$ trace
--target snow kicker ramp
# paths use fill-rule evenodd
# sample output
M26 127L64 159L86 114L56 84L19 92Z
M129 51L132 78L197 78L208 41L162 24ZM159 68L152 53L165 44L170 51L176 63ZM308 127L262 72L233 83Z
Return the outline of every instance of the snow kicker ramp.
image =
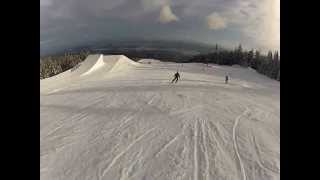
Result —
M181 68L181 80L176 84L168 84L179 65L172 63L142 64L136 65L123 56L102 56L89 56L79 67L58 80L53 78L52 82L65 82L67 75L74 80L64 84L55 84L55 92L40 94L40 180L197 180L280 180L280 86L279 82L269 79L247 69L237 67L219 66L204 68L199 64L184 64ZM229 84L224 84L224 72L232 72ZM42 84L40 88L47 88L50 84Z
M103 74L121 71L126 70L132 66L139 64L135 62L123 55L111 55L107 56L99 55L89 55L86 60L82 63L81 62L80 67L76 68L72 74L74 75L72 76L85 76L95 74L103 75Z
M77 65L73 68L67 71L57 75L40 81L41 87L41 92L48 91L51 89L55 89L59 86L67 86L75 82L85 80L96 80L107 77L114 74L124 73L134 67L140 64L135 62L123 55L109 55L105 56L100 54L96 54L94 55L90 55L82 62Z

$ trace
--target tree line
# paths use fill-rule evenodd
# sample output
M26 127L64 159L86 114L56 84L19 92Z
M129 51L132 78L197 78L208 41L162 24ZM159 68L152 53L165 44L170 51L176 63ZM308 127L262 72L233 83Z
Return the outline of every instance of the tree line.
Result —
M63 55L57 56L51 56L45 57L40 59L40 79L48 78L49 77L53 76L70 69L72 68L81 62L85 60L85 59L89 54L89 52L87 51L82 51L79 53L67 53Z
M210 53L206 54L202 54L196 55L190 58L187 62L199 62L209 64L207 63L212 63L222 65L239 65L245 67L250 67L256 70L257 72L267 76L273 79L280 81L280 57L278 51L274 52L270 51L265 55L261 53L257 50L252 50L248 51L243 49L241 45L233 50L229 50L220 48L216 44L214 51Z

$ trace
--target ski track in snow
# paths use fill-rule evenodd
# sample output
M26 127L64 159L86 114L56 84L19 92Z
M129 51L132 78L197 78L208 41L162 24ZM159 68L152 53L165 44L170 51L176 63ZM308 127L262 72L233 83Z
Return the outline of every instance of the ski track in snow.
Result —
M157 157L164 151L173 143L179 138L180 134L179 134L174 137L168 142L156 153L155 157Z
M242 175L242 179L245 180L246 180L246 174L243 163L241 157L239 153L236 137L236 129L241 118L246 115L249 111L248 107L243 113L236 118L234 124L233 129L232 133L233 131L233 139L234 147L238 160L241 170Z
M194 158L193 165L194 163L194 168L193 172L194 180L198 180L199 173L198 164L199 164L198 157L198 120L196 120L194 126L194 132L193 137L194 135L194 143L193 141L194 145Z
M133 146L137 143L147 135L153 131L154 131L154 128L153 128L149 130L144 133L137 138L130 144L129 144L125 150L120 152L119 154L115 156L111 162L107 167L107 168L103 170L102 175L102 177L105 176L106 172L107 174L108 172L121 156L123 155L133 147L131 146Z
M266 171L268 171L274 173L279 174L279 171L265 166L262 161L261 158L260 151L257 143L255 139L255 136L252 136L255 150L257 154L257 161L259 166Z
M201 124L202 134L202 138L204 149L206 166L205 173L205 178L206 180L210 180L210 165L208 152L207 141L206 137L207 137L206 131L205 128L205 122L203 119Z

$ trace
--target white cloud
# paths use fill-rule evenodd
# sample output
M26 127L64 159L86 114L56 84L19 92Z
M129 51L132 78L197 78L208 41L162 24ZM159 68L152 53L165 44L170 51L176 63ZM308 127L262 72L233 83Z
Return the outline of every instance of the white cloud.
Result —
M279 49L280 47L280 0L262 0L264 1L255 2L254 16L248 17L247 18L238 16L241 23L239 23L242 27L242 31L247 37L252 38L253 42L259 47L266 49ZM249 10L249 7L242 7L245 8Z
M176 21L180 20L179 19L172 11L171 6L172 1L170 0L140 0L141 3L144 11L157 11L160 9L159 21L162 23L168 23Z
M47 7L52 5L52 1L50 0L40 0L40 7Z
M161 7L169 4L169 0L141 0L141 2L143 9L147 11L159 9Z
M225 8L218 9L215 11L227 21L226 26L232 25L233 30L240 35L242 39L250 43L254 47L265 49L280 49L280 0L238 0L227 6L224 3ZM207 22L210 28L208 17ZM223 26L222 20L220 23ZM219 22L218 20L212 22ZM215 18L209 18L214 20Z
M209 28L215 30L223 29L227 27L227 23L225 18L221 17L218 13L214 12L208 16L207 19L207 23Z
M170 6L169 5L165 5L161 8L160 15L159 19L161 23L167 23L175 21L177 21L180 19L174 14L173 13Z

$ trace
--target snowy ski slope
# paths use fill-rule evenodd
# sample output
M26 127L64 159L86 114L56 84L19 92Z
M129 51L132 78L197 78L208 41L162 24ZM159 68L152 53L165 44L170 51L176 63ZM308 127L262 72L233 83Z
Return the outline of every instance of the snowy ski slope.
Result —
M206 66L198 63L178 64L146 59L137 63L124 56L113 56L91 55L82 63L73 69L47 79L40 80L41 87L40 102L40 175L42 180L162 180L249 180L280 179L280 83L257 73L253 70L248 68L212 65ZM169 83L178 68L182 79L176 84ZM224 77L226 73L230 74L229 84L224 84Z

